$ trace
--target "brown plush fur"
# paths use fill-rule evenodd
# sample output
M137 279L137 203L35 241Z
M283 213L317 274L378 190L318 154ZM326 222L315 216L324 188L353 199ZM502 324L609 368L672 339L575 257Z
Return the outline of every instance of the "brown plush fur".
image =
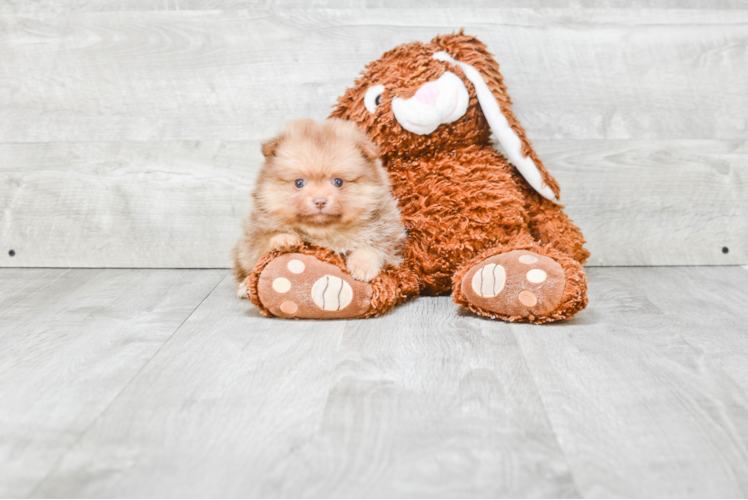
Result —
M281 134L263 145L263 153L266 157L252 196L252 210L243 220L244 234L234 249L234 275L241 284L250 273L262 255L274 250L294 250L304 243L325 247L346 258L347 269L355 279L370 282L384 266L394 267L402 263L398 251L405 236L396 202L391 193L388 177L378 158L378 148L351 122L331 119L319 124L306 119L289 123ZM342 181L340 188L332 183L335 179ZM303 188L295 185L297 180L303 181ZM245 291L240 284L239 296L243 296Z
M433 58L434 52L445 51L457 60L471 65L482 74L512 128L521 139L524 155L533 159L547 185L559 196L561 188L544 167L511 109L511 103L497 64L479 40L461 33L437 37L428 44L417 42L398 46L367 66L362 75L340 99L331 116L356 122L380 148L408 233L408 239L403 251L405 266L416 272L420 281L420 293L426 295L452 294L458 304L479 314L495 317L470 305L459 290L460 279L471 266L492 255L516 249L528 249L553 258L563 266L567 279L563 300L557 310L545 317L503 318L512 321L528 321L539 323L568 318L586 306L586 280L581 265L589 257L581 232L562 211L563 207L543 198L530 187L514 166L495 150L490 141L491 131L478 103L474 87L459 67ZM441 125L430 135L417 135L404 130L395 118L391 106L393 97L408 99L423 85L440 77L447 70L461 78L471 98L466 114L457 121ZM369 113L364 104L364 96L368 88L380 84L386 87L375 113Z

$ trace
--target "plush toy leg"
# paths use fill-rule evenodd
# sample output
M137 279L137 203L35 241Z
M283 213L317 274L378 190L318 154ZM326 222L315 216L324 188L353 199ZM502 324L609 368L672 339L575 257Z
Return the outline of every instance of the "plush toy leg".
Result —
M587 306L586 290L587 286L585 273L580 263L553 248L532 244L509 245L490 249L461 266L453 277L453 299L458 305L479 315L514 322L529 322L538 324L568 319Z
M343 260L340 256L329 250L311 246L305 246L293 253L282 254L275 252L265 255L258 263L253 272L245 281L250 301L266 315L286 318L325 319L348 318L363 318L380 315L417 293L418 283L415 275L407 270L391 268L385 269L369 283L354 280L347 271Z
M580 230L563 211L564 206L545 199L528 188L525 188L525 208L530 219L529 225L535 240L543 245L550 246L581 263L585 263L591 254L584 247L585 240Z

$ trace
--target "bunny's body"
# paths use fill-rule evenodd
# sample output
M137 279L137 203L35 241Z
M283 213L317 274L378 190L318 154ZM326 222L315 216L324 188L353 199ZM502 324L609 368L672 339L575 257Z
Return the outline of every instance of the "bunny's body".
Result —
M422 295L442 295L451 293L453 275L459 266L485 249L498 243L506 243L511 237L527 230L529 221L521 192L506 160L490 147L471 145L458 150L438 152L425 158L393 158L385 163L390 175L395 197L400 200L400 207L404 224L408 232L408 238L403 252L407 266L419 275Z

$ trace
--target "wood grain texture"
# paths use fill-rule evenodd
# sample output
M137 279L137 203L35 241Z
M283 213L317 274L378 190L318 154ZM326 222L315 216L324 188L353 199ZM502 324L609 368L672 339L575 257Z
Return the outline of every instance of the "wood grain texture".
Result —
M510 328L488 334L481 319L456 314L456 308L444 299L417 301L381 319L357 321L290 321L262 319L246 302L233 298L234 283L227 277L153 360L121 394L37 490L35 496L86 496L349 497L578 496Z
M227 11L249 9L301 9L310 7L308 0L112 0L69 0L63 3L59 0L37 0L33 2L22 0L3 0L0 4L0 13L46 13L153 11L216 10ZM576 9L580 8L651 9L729 9L740 10L746 8L744 0L473 0L469 1L443 0L429 0L428 8L450 8L454 9L485 8L530 8L534 9L563 8ZM408 9L422 6L412 1L394 0L315 0L312 8L339 9L362 9L383 8L395 10Z
M365 64L399 43L430 38L463 26L486 42L500 63L518 115L550 171L561 181L563 201L588 238L592 265L704 265L748 263L748 211L746 137L748 130L748 10L742 2L691 0L685 2L641 0L627 8L618 0L610 0L593 9L587 0L570 1L555 9L545 0L537 0L529 10L510 0L466 8L420 7L408 2L318 2L312 10L295 0L278 3L238 1L219 4L212 0L132 1L23 2L0 0L0 104L5 112L0 124L0 266L225 267L259 162L258 143L273 134L285 121L304 115L322 119Z
M60 14L7 14L0 16L0 44L5 48L0 73L0 99L7 117L0 124L0 142L159 140L258 140L287 120L301 116L323 117L365 64L400 43L430 38L463 27L483 40L499 60L517 112L531 139L743 139L748 129L746 84L748 73L744 49L748 43L748 10L526 9L399 9L374 9L259 9L228 11L83 12Z
M516 342L507 328L487 332L481 319L460 313L449 300L416 301L381 319L349 322L336 359L335 377L326 404L324 420L315 437L283 465L276 466L271 478L278 485L287 477L297 477L302 480L270 495L396 498L465 497L579 497L563 455L558 446Z
M0 396L0 496L7 498L28 496L41 480L55 468L58 461L112 402L215 286L227 272L214 270L192 271L160 270L7 270L0 270Z
M640 268L591 270L591 307L569 323L556 325L542 332L519 325L511 326L526 358L559 441L569 461L577 486L584 497L745 497L748 493L748 368L745 362L748 351L748 312L746 308L748 271L738 268L722 267L718 268Z
M0 144L0 183L7 196L0 199L0 266L149 267L230 267L229 252L239 234L239 221L248 206L249 196L261 158L259 142L203 141L106 143ZM743 141L535 141L539 153L562 186L562 200L588 239L592 265L715 265L748 263L748 149Z
M748 262L748 144L744 141L622 141L545 141L537 143L537 150L562 185L562 201L567 207L566 211L582 229L591 252L590 264L598 266L616 265L713 265L742 264Z
M82 395L72 385L57 384L44 420L14 418L2 428L4 445L17 451L31 435L40 446L79 435L41 484L23 468L8 468L15 455L0 453L2 480L38 497L279 497L568 497L745 497L748 490L748 387L746 311L748 270L737 267L684 268L596 268L590 269L591 305L570 322L550 325L513 325L478 318L459 310L447 297L421 298L377 320L316 322L264 319L245 302L233 298L233 282L227 277L117 395L95 421L82 423L64 418ZM48 298L39 293L39 279L56 284L102 271L12 270L13 279L0 281L0 294L10 287L27 303ZM87 356L71 356L80 374L109 354L95 348L97 337L76 335L71 327L65 341ZM86 324L107 325L120 305L90 296L79 305ZM41 335L55 337L37 321L38 334L15 350L15 369L39 367ZM6 385L4 390L30 415L37 393ZM2 329L3 354L14 343L13 330ZM141 278L149 271L107 271ZM12 318L30 318L34 308L14 312ZM118 326L98 331L112 339ZM114 380L99 376L98 387ZM180 271L187 277L200 271Z
M229 251L240 234L240 220L249 206L249 188L254 179L261 156L259 144L212 142L130 143L92 143L10 144L0 145L0 156L8 167L0 167L0 183L6 191L7 197L0 197L0 239L4 246L0 259L3 266L100 267L230 267ZM17 252L13 258L8 255L10 248Z

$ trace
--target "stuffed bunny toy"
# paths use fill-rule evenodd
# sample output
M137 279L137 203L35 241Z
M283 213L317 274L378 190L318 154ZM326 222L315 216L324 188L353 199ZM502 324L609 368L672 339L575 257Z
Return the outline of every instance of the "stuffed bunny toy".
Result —
M568 319L587 306L586 278L582 265L589 256L581 230L565 215L559 202L560 187L541 162L514 113L499 67L482 42L461 32L434 38L429 44L417 42L397 46L369 65L339 100L330 117L353 121L380 147L381 160L388 172L408 236L402 251L404 262L399 268L386 268L369 283L354 280L347 271L342 257L327 249L305 245L291 253L273 252L262 257L246 282L249 298L265 315L305 318L361 318L379 315L415 295L451 295L457 305L479 315L514 322L543 323ZM280 277L292 284L281 293L272 286ZM495 149L491 141L492 132L498 139L506 156Z

